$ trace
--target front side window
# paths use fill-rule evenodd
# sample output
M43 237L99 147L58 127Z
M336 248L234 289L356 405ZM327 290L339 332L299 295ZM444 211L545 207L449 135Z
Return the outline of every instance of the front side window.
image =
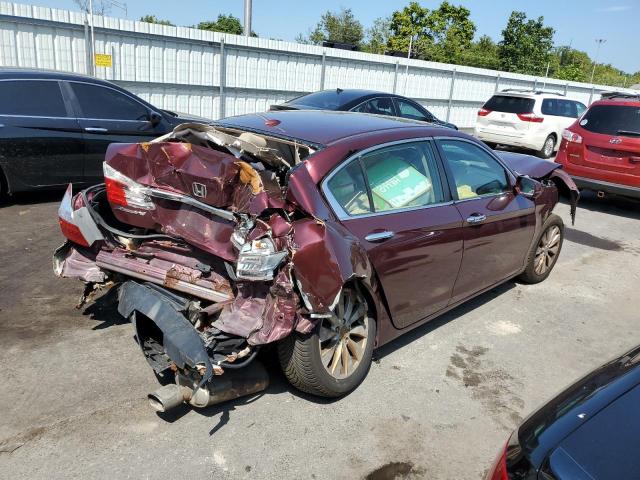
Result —
M397 99L397 103L400 116L406 118L423 121L430 121L430 119L417 107L410 102L401 99Z
M386 96L382 98L375 98L367 101L363 103L352 109L352 111L361 113L365 113L394 116L395 114L393 110L392 100Z
M144 121L149 120L149 114L146 107L140 103L121 93L113 89L105 87L83 83L71 82L71 85L79 103L82 113L82 118L101 119L133 120Z
M37 116L50 117L66 117L67 113L58 81L15 80L0 82L0 114L9 115Z
M583 114L587 107L583 104L580 102L574 102L576 106L576 118L581 116Z
M509 184L506 170L490 154L480 147L468 142L455 140L441 140L439 143L444 154L445 160L453 177L457 194L459 199L472 198L490 194L498 194L509 190Z

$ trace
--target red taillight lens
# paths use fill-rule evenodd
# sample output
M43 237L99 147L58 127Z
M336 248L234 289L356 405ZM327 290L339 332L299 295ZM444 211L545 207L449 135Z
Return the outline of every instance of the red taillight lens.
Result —
M562 134L562 138L567 141L573 143L578 143L578 144L582 143L582 137L578 134L567 129L565 129Z
M496 458L493 464L486 477L486 480L509 480L506 461L507 451L507 445L505 445Z
M148 189L143 185L136 182L109 165L105 162L103 166L108 200L110 204L131 207L144 210L151 210L155 209L155 205L148 195Z
M478 110L478 116L487 116L492 111L484 108L480 108L482 109Z
M105 182L107 194L107 198L110 204L115 205L127 206L127 200L126 196L125 187L122 183L114 179L105 177Z
M537 123L541 123L545 120L543 119L545 118L536 116L534 113L520 113L522 114L517 114L518 118L523 121Z
M69 222L64 219L59 217L58 219L62 233L67 239L73 242L82 246L89 247L89 244L82 234L79 228L75 225Z

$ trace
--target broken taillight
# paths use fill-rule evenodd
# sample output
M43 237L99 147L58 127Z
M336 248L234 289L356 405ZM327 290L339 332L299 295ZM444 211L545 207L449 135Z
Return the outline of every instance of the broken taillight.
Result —
M82 246L89 247L89 243L82 233L80 229L75 223L73 217L74 207L73 209L72 190L71 183L68 187L62 200L58 212L58 220L63 235L69 240Z
M131 179L109 165L105 162L103 165L107 198L110 204L147 210L152 210L156 207L147 194L147 188Z

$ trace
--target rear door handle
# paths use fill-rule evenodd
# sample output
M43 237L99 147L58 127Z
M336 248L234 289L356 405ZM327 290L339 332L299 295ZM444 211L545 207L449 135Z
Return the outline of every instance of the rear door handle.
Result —
M371 233L366 236L365 235L365 240L369 241L370 242L380 242L391 238L394 236L394 232L390 231L381 231L383 232L379 232Z
M640 156L632 156L628 158L631 163L640 163Z
M477 224L481 223L487 219L486 215L477 213L474 213L466 219L467 223L472 224Z
M86 127L85 126L84 131L92 133L107 133L108 131L108 129L101 127Z

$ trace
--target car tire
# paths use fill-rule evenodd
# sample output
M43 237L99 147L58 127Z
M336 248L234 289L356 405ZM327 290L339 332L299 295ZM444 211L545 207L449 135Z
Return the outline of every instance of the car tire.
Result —
M364 380L370 368L376 333L376 323L366 299L357 288L345 287L341 293L331 319L322 319L313 332L304 335L295 333L278 342L278 357L285 376L293 386L304 392L323 397L339 397L352 391Z
M538 152L538 156L541 158L547 159L553 156L553 152L555 151L555 147L557 140L555 134L549 134L545 140L542 147Z
M524 271L518 278L524 283L533 284L541 282L548 277L556 263L562 247L564 236L564 225L562 220L557 214L551 214L547 219L528 254L526 267Z

